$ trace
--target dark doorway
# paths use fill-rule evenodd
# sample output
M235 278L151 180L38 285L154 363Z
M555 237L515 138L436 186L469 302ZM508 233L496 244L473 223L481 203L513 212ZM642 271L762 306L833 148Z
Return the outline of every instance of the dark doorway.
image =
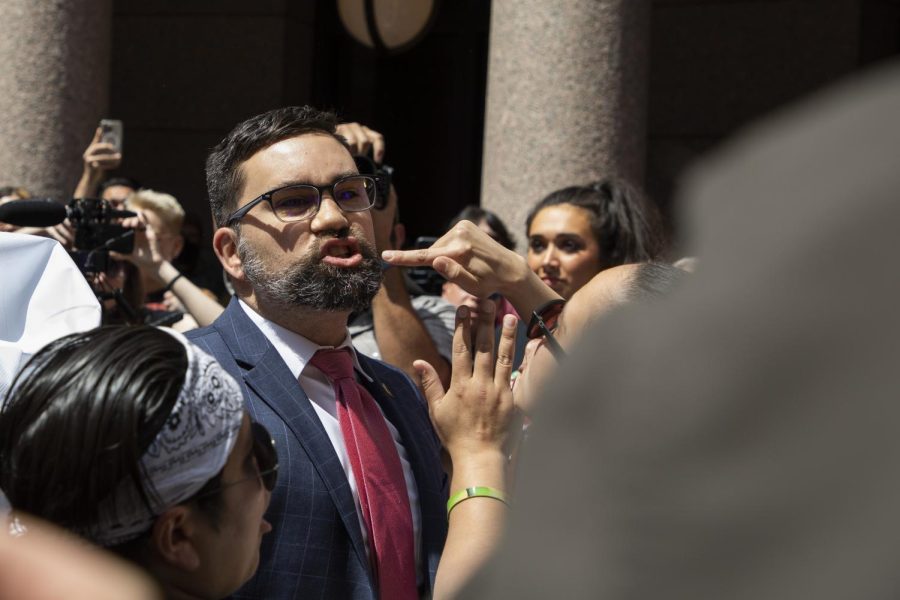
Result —
M317 8L312 74L311 100L314 105L336 110L343 120L359 121L383 133L387 143L386 162L394 167L402 220L406 224L410 243L419 235L440 235L449 221L465 204L479 203L486 76L487 68L490 3L484 0L446 0L439 3L437 16L426 36L410 50L392 55L380 55L353 40L340 24L334 0L322 0Z

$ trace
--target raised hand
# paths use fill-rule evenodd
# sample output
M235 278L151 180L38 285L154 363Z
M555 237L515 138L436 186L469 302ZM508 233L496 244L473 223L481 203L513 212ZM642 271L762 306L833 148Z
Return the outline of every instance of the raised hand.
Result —
M419 373L433 423L438 434L453 463L455 478L466 461L503 455L515 415L515 408L509 383L515 346L516 318L508 314L504 320L496 361L494 359L494 303L488 299L480 302L478 319L473 324L466 306L458 308L453 345L452 376L449 389L445 391L433 367L425 361L416 361L414 365Z
M352 122L338 125L336 131L346 139L350 147L352 155L366 155L371 148L374 162L378 164L382 163L385 151L385 142L382 134L358 123Z
M420 374L431 417L440 438L450 456L452 467L450 494L455 500L449 518L449 529L435 583L434 600L455 597L466 582L484 563L494 550L502 532L506 517L508 497L507 455L505 448L518 423L509 384L515 340L516 320L512 315L505 315L496 361L493 356L494 308L492 301L484 300L479 307L479 315L473 324L466 307L459 307L454 335L453 366L450 388L445 392L433 368L423 361L416 361L415 365ZM460 492L469 496L464 501L458 501Z
M499 244L472 222L462 220L429 248L404 251L384 251L381 257L393 266L431 266L446 279L479 298L484 298L498 292L510 300L520 315L529 315L534 308L559 296L542 282L529 268L524 258Z
M100 127L98 127L91 142L83 154L84 167L85 171L107 171L117 168L121 164L122 154L116 151L113 145L101 141L102 131Z

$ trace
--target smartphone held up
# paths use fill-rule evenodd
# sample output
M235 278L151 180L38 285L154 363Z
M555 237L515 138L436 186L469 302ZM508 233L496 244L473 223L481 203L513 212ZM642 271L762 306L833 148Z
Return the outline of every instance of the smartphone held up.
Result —
M123 121L114 119L102 119L100 122L101 137L100 141L112 145L114 153L121 153L123 144Z

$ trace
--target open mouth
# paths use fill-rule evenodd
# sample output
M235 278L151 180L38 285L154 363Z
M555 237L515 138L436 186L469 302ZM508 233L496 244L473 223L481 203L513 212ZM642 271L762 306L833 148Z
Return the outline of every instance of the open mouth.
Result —
M320 248L320 257L322 262L336 266L343 267L355 266L362 261L359 244L355 238L351 237L345 238L332 238L324 242Z

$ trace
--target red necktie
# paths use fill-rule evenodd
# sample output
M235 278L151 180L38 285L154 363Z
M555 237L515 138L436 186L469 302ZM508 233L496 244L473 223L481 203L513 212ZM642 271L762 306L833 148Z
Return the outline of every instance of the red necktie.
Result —
M324 373L332 383L336 394L338 419L356 481L363 518L368 534L368 541L380 598L387 600L418 599L416 580L414 540L409 497L398 452L383 415L369 392L355 380L350 348L318 350L310 363Z

